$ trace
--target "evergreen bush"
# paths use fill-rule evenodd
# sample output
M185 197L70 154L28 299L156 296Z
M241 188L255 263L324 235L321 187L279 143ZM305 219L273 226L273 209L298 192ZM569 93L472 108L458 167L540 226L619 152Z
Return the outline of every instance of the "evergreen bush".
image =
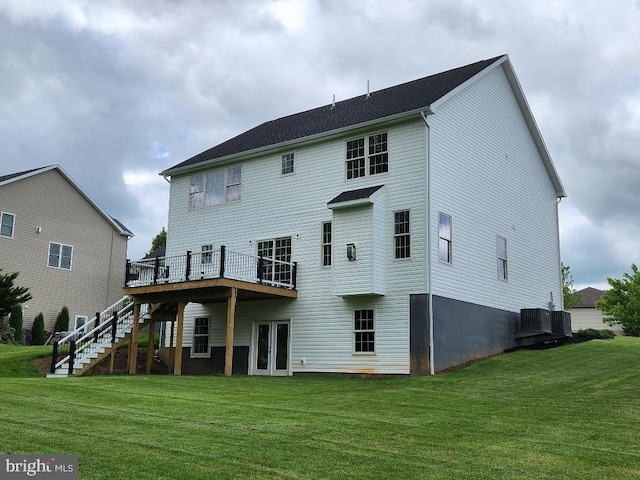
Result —
M67 307L63 306L61 310L57 316L54 329L54 332L65 332L69 330L69 311Z
M23 314L22 307L20 304L13 307L10 315L9 324L14 330L14 338L17 344L22 343L22 336L23 318Z
M42 313L40 313L35 317L31 332L32 340L33 345L43 345L45 340L44 337L44 318Z

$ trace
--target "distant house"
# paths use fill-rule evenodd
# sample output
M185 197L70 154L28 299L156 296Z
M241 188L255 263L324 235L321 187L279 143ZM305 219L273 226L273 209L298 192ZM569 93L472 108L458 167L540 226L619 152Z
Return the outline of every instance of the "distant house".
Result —
M621 333L623 328L619 325L611 326L607 324L603 323L604 314L595 307L595 303L601 298L603 291L592 287L588 287L577 292L581 295L580 300L576 306L570 310L572 322L572 330L576 331L589 328L598 329L608 329Z
M172 322L161 344L173 347L174 373L234 372L255 375L285 375L315 373L423 374L441 370L520 345L530 336L551 331L548 310L562 310L557 201L565 192L509 60L504 55L264 123L161 172L171 180L166 258L147 264L149 276L135 279L125 290L138 306L158 305L158 320ZM535 313L533 319L521 320L521 308Z
M52 331L57 314L63 306L67 306L70 313L70 329L80 326L90 318L121 298L125 278L127 243L132 234L126 227L103 211L75 181L58 164L0 176L0 267L5 273L19 271L17 284L28 287L33 297L24 307L24 328L29 328L38 312L44 313L45 329Z

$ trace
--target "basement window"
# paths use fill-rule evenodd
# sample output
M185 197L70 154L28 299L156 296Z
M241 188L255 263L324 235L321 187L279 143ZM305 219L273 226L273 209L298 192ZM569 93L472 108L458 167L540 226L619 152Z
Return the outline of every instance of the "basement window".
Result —
M193 340L191 351L191 358L207 358L210 356L209 339L209 319L206 317L198 317L200 318L195 318Z
M375 353L375 339L374 310L370 309L365 309L363 310L355 310L354 315L354 328L353 332L354 336L354 353L364 353L371 354Z

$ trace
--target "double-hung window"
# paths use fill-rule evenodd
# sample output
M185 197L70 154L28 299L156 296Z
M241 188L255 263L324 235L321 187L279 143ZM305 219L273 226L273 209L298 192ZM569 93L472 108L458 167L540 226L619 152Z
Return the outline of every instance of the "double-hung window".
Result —
M191 357L209 357L210 354L209 349L209 319L206 317L201 317L199 318L195 318L193 338L191 353Z
M9 238L13 238L15 219L15 215L1 211L0 216L0 236Z
M225 204L223 203L234 202L241 200L242 166L226 168L193 175L190 180L190 200L189 204L191 209L199 209L207 206Z
M438 248L439 260L444 263L452 264L452 220L450 216L445 214L440 213L439 218L439 246Z
M354 353L375 353L375 335L374 310L370 309L365 309L363 310L355 310L354 315L354 328L353 332L354 336Z
M282 155L282 167L281 171L282 175L286 175L289 174L294 173L294 153L287 153L289 154Z
M332 262L332 238L331 240L332 232L332 222L322 222L322 266L330 266Z
M264 240L258 242L257 249L258 256L262 258L262 280L286 284L291 284L291 237L284 237L280 238Z
M209 245L203 245L201 248L201 264L203 265L212 263L212 253L213 249L211 244L207 244Z
M498 279L507 281L508 277L508 271L507 248L507 239L503 237L497 236L497 271Z
M51 242L49 243L48 266L50 267L71 270L72 256L73 246Z
M409 211L394 212L394 234L395 256L396 259L410 258L410 230Z
M367 174L372 175L388 172L388 152L387 133L380 133L347 141L346 150L346 175L348 179L363 177Z

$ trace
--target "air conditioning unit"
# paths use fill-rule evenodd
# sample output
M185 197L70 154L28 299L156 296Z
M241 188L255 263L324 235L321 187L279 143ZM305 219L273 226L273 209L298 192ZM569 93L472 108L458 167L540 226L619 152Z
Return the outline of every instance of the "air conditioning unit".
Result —
M555 335L570 336L572 335L571 326L571 313L564 311L552 311L551 315L552 333Z
M552 333L552 329L551 318L549 310L537 308L535 309L522 309L520 315L520 334L525 332L535 334Z

